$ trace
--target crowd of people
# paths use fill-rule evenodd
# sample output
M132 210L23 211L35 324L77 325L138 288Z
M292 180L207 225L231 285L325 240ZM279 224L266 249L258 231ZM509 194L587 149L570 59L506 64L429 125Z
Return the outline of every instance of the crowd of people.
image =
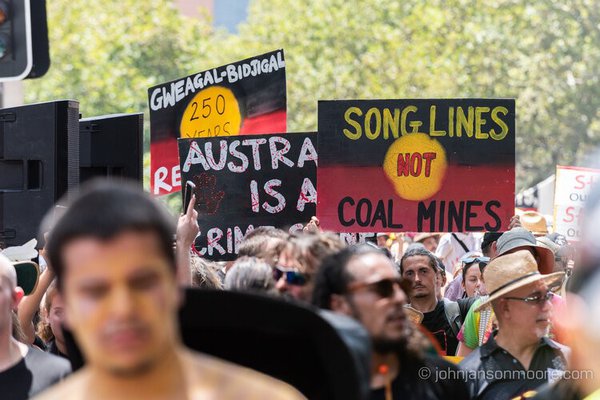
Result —
M549 232L544 217L531 211L514 217L505 232L465 233L379 233L374 242L349 246L341 242L338 235L322 231L317 218L310 219L302 233L290 234L275 228L260 227L248 233L240 245L237 260L230 262L209 261L193 251L193 244L200 230L194 197L176 222L159 202L131 185L97 181L81 189L58 220L49 216L40 229L47 239L37 263L17 262L0 255L0 391L2 399L25 399L39 394L44 399L86 398L285 399L306 398L298 388L275 378L186 348L182 343L177 313L183 299L181 287L194 287L203 290L244 292L302 306L317 313L328 312L360 323L371 348L370 360L365 362L370 399L598 399L600 393L600 289L600 248L595 227L600 221L600 195L590 197L582 244L575 249L559 234ZM66 336L71 333L85 360L84 367L72 372L73 356Z

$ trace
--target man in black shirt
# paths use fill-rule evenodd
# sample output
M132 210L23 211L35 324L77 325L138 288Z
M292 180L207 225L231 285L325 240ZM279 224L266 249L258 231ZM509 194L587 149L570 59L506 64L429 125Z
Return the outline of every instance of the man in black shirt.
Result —
M444 355L454 356L458 345L457 335L468 310L474 299L462 299L456 302L437 298L436 291L437 277L437 261L432 253L422 248L414 248L407 251L403 256L400 263L400 269L403 278L411 282L410 305L425 315L421 324L435 337Z
M514 253L504 255L493 260L484 270L484 277L490 297L477 308L492 306L498 323L498 330L492 334L486 343L472 352L460 365L466 372L471 399L484 399L513 398L534 390L545 383L560 378L566 367L565 347L547 338L552 312L551 299L553 295L547 288L563 278L563 272L543 275L538 272L536 260L528 250L521 250Z
M457 368L436 355L426 355L427 348L432 346L405 315L407 296L401 285L408 289L402 280L397 268L388 256L380 249L367 245L359 245L346 248L324 260L317 273L313 295L313 305L352 317L361 322L368 332L373 343L371 382L371 399L468 399L466 388ZM439 379L439 372L445 373L445 379Z
M60 380L70 373L70 366L69 362L61 358L48 354L19 342L12 337L13 322L12 314L17 308L19 302L23 296L23 290L17 286L17 278L15 269L6 257L0 254L0 391L2 400L27 399L42 391Z

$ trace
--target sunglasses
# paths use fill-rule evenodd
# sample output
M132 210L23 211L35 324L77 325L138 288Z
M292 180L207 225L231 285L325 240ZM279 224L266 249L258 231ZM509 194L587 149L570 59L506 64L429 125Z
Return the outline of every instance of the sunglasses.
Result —
M524 298L516 297L504 297L504 299L511 300L516 300L523 301L526 303L534 305L540 305L546 302L546 301L550 301L554 298L554 293L550 291L543 295L541 294L525 297Z
M385 279L371 283L361 282L354 283L348 286L348 292L354 292L365 288L376 294L382 298L390 298L394 296L396 287L403 291L407 295L409 294L412 286L411 282L402 278L395 279Z
M306 284L307 280L306 275L296 270L284 268L278 266L273 269L273 277L276 282L280 280L281 278L285 276L285 280L287 284L291 285L302 286Z
M489 264L490 258L488 257L470 257L463 259L463 265L468 265L474 263L483 263L487 265L488 262Z

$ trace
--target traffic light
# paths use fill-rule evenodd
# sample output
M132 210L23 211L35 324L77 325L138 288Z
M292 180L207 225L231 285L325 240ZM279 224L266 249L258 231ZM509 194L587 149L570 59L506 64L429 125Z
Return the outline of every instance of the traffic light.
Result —
M49 65L47 21L45 0L0 0L0 82L18 80L42 76L48 69Z

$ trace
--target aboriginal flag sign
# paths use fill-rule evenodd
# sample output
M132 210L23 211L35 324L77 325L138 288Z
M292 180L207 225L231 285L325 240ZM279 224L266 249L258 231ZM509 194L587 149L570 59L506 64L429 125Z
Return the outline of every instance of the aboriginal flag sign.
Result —
M443 232L496 231L507 229L510 218L514 213L515 149L515 101L508 99L408 99L404 100L356 100L320 101L318 107L318 132L319 153L317 214L323 228L336 231L354 232L431 231Z
M216 137L286 132L286 83L284 53L282 49L227 65L218 67L153 87L148 90L151 130L151 189L153 194L158 195L173 193L181 189L180 169L178 159L177 138Z
M289 133L281 134L194 139L179 139L179 150L183 183L192 182L201 233L196 240L195 247L203 257L214 260L230 260L235 259L241 241L246 233L260 226L271 226L287 230L291 233L302 230L303 226L316 212L316 172L317 168L316 133Z

